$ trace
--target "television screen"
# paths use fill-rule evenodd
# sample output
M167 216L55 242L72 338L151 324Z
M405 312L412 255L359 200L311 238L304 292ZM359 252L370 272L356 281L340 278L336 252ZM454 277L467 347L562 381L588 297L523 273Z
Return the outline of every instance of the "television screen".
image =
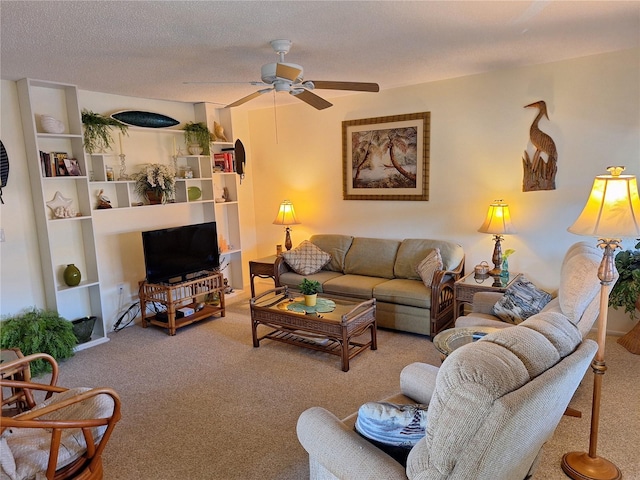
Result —
M219 268L219 257L216 226L215 222L204 223L142 232L143 248L147 283L175 283L188 280L210 272Z

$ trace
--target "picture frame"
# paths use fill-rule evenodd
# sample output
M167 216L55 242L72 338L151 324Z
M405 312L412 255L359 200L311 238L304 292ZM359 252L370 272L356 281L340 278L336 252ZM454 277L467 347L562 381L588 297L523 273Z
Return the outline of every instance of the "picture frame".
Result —
M66 168L66 170L69 176L82 176L78 160L74 158L66 158L68 159L64 159L64 164Z
M430 129L430 112L415 113L344 121L342 122L343 174L343 200L382 200L429 201Z

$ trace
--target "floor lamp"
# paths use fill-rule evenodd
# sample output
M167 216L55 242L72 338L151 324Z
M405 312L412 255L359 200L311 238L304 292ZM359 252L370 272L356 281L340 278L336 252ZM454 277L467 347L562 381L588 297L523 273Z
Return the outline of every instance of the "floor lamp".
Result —
M598 270L598 277L601 283L600 300L600 308L597 327L597 337L598 349L592 363L594 378L589 452L571 452L564 455L561 464L563 471L574 480L617 480L623 476L617 466L608 460L596 454L597 444L602 382L606 367L604 359L608 309L608 302L610 286L616 279L616 269L614 259L614 251L620 247L620 237L636 237L640 235L640 202L636 177L632 175L620 175L625 167L608 167L609 175L600 175L595 178L591 193L581 214L568 231L580 235L593 236L598 238L598 246L604 249L603 259Z

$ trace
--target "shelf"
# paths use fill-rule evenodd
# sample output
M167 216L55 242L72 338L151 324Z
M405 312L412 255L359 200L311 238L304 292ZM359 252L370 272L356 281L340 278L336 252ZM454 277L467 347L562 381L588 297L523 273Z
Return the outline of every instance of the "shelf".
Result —
M203 309L191 315L184 317L175 319L175 328L178 329L182 327L216 315L224 315L224 308L209 305L205 305ZM164 328L169 328L169 321L158 320L155 315L146 318L150 324ZM188 304L187 307L193 308L196 304Z

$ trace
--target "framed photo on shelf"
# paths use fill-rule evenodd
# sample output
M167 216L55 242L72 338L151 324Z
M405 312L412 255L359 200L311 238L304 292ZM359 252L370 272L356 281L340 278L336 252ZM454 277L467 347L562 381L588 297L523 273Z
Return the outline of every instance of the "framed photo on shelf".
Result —
M342 121L343 163L343 200L385 200L428 201L429 195L430 112L415 113L346 121Z
M68 159L64 159L64 164L69 175L72 176L82 176L82 175L79 164L77 159L73 158L66 158Z

